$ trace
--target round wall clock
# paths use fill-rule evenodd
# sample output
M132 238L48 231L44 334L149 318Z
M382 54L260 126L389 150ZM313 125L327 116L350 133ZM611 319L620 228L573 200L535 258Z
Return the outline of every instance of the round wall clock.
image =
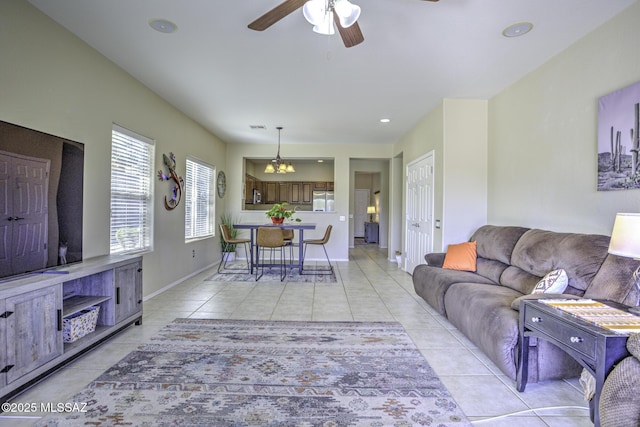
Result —
M220 171L217 176L217 187L218 197L223 198L226 192L226 176L224 172Z

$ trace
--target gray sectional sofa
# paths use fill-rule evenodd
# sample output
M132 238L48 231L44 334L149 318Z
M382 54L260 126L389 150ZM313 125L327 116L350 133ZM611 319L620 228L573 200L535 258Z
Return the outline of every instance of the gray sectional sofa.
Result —
M444 316L508 376L515 380L517 371L519 302L524 298L556 297L567 298L582 296L589 298L611 300L629 305L635 305L638 293L631 276L640 263L631 259L608 254L609 236L556 232L518 227L486 225L478 229L469 240L477 242L477 264L475 272L443 269L444 253L426 254L427 265L418 265L412 274L415 292L437 311ZM529 382L578 376L582 368L577 362L553 345L543 340L531 339L529 355ZM548 273L559 268L564 269L570 281L564 295L530 294L537 282Z

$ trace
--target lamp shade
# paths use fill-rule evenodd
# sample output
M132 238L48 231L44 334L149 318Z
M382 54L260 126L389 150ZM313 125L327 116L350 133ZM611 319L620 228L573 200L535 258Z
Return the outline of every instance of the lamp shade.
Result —
M640 213L618 213L615 219L612 233L608 252L615 255L632 258L640 258Z
M376 213L376 209L375 206L368 206L367 209L367 214L374 214Z

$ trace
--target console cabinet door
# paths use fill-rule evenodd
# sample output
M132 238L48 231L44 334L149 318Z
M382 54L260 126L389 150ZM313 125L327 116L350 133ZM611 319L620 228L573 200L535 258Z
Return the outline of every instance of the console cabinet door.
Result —
M133 263L119 267L114 270L115 284L115 320L116 324L130 316L141 311L142 303L142 267L141 262L135 262Z
M5 316L2 320L6 326L5 334L7 345L6 365L2 369L6 374L6 380L7 384L61 355L63 351L62 320L62 285L54 285L42 289L6 298L5 303Z

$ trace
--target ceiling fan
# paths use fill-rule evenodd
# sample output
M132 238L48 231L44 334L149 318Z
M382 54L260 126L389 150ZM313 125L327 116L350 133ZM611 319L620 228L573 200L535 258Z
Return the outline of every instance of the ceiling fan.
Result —
M364 38L357 21L360 14L360 7L352 4L347 0L286 0L252 22L247 27L253 30L263 31L298 9L302 7L304 16L314 27L314 31L323 34L333 34L334 23L347 49L363 42ZM436 2L440 0L422 0Z

